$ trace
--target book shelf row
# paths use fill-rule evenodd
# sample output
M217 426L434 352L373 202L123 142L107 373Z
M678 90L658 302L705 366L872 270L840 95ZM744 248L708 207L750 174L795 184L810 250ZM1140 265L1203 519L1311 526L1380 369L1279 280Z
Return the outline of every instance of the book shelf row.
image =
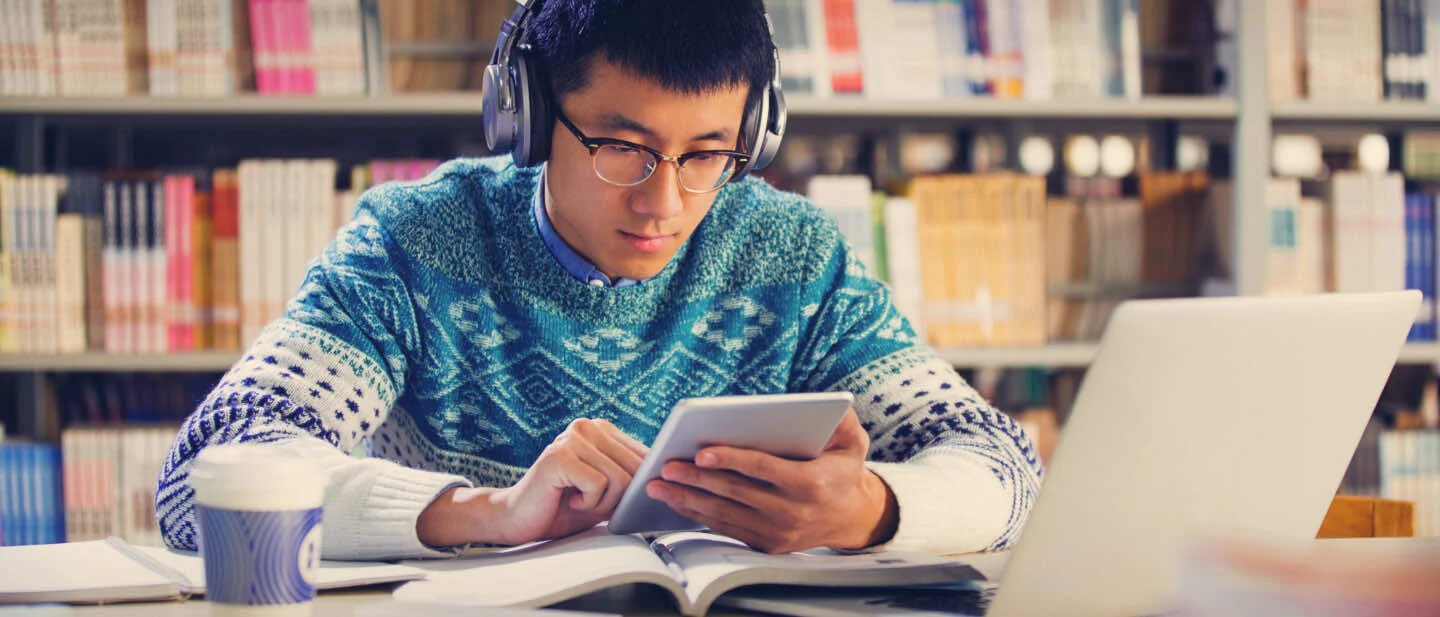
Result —
M98 352L117 354L241 350L282 310L301 282L310 261L323 250L350 215L360 190L377 182L415 178L428 172L436 161L374 162L341 173L333 159L257 159L213 171L77 173L66 176L0 173L0 353L35 354ZM1127 299L1202 295L1207 281L1228 277L1230 184L1201 172L1140 171L1128 182L1105 176L1065 178L1060 194L1048 195L1046 177L1001 172L920 174L878 191L865 175L819 175L809 178L803 192L834 216L861 263L891 288L893 300L928 344L938 349L1035 347L1097 340L1116 305ZM1416 184L1407 192L1404 175L1341 170L1322 181L1309 181L1303 196L1299 179L1274 179L1266 196L1268 294L1420 290L1427 297L1411 340L1435 341L1435 193Z
M348 170L348 188L336 190L338 167L334 160L256 159L243 161L237 168L187 173L79 173L67 175L15 175L0 170L0 351L30 353L101 351L120 353L242 349L276 315L299 287L309 262L328 244L341 224L349 219L359 192L373 183L419 178L432 170L437 161L376 161Z
M160 469L181 422L216 383L215 375L190 376L117 374L84 375L57 375L51 385L57 418L63 428L55 442L0 441L0 544L7 545L99 540L115 535L134 545L161 546L161 537L154 515L154 496Z
M30 545L120 537L132 545L162 546L160 531L154 517L155 481L178 424L86 426L64 430L59 444L0 441L0 546ZM1415 504L1415 536L1440 537L1440 432L1432 430L1368 430L1351 461L1338 492L1404 500Z
M268 96L353 95L411 91L476 89L490 47L511 4L503 1L437 0L416 3L400 0L15 0L0 7L0 54L0 96L109 96L129 94L163 97L211 97L250 92Z
M181 376L126 373L55 375L47 380L58 432L41 441L0 439L0 545L96 539L113 535L137 545L159 545L159 535L153 518L154 478L181 421L219 379L214 373ZM1409 500L1417 505L1415 522L1417 535L1440 535L1440 433L1435 430L1437 376L1427 369L1391 379L1398 388L1388 388L1358 444L1337 493ZM966 372L982 396L1007 409L1036 440L1042 460L1049 458L1080 383L1077 374L1027 370ZM1418 401L1409 390L1420 386Z
M241 91L269 95L335 95L446 89L478 89L489 48L514 5L507 0L436 0L420 3L385 0L17 0L0 8L0 18L19 27L0 30L0 95L79 96L142 94L157 96L227 96ZM1149 3L1142 9L1139 0L767 0L785 89L799 95L927 98L991 96L1008 99L1139 97L1142 92L1204 93L1214 80L1205 69L1214 63L1216 35L1196 35L1184 23L1209 23L1211 17L1189 3ZM1143 51L1169 40L1165 63L1146 62Z
M323 96L476 90L492 43L513 4L507 0L436 0L420 3L386 0L18 0L1 7L0 50L0 96L91 96L224 97L236 94ZM1238 78L1239 0L1204 3L1121 0L768 0L785 90L795 96L885 99L995 98L1002 100L1135 99L1151 94L1234 95ZM1440 53L1431 41L1440 11L1425 2L1401 0L1279 0L1266 3L1267 93L1271 101L1372 102L1383 100L1434 102L1440 95L1428 86L1440 78Z
M1269 96L1273 101L1309 100L1374 102L1388 100L1437 102L1440 96L1431 85L1440 85L1440 51L1432 40L1440 25L1440 5L1418 0L1278 0L1267 2L1267 37L1270 49L1267 59Z

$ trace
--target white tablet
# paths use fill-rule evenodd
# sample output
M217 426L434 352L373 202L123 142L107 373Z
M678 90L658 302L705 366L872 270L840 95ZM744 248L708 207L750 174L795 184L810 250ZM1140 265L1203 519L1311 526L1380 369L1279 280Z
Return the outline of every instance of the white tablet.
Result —
M819 455L854 400L850 392L731 396L683 399L675 405L623 496L608 527L613 532L622 534L701 529L701 525L673 511L665 503L648 498L644 487L659 476L664 463L673 460L692 460L699 450L707 446L722 445L759 450L778 456L798 460L809 460Z

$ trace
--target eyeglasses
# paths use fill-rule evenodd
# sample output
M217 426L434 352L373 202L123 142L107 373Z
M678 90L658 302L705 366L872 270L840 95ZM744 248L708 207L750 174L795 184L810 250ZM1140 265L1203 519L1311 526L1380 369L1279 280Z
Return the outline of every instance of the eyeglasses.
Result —
M602 180L610 184L623 187L636 186L651 177L662 160L676 164L680 186L690 193L707 193L718 189L730 179L738 168L751 158L743 152L731 150L705 150L688 152L677 156L671 156L646 146L619 139L586 136L557 108L557 118L590 152L595 173Z

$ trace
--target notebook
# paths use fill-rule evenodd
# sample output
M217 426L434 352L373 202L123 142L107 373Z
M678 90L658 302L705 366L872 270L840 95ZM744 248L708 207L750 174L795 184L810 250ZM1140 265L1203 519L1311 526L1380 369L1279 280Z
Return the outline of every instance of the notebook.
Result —
M0 548L0 563L4 564L5 576L0 578L0 604L53 602L68 603L102 603L182 599L194 595L203 595L205 588L203 560L196 554L153 547L132 546L119 538L112 537L107 540ZM423 570L403 565L372 562L344 562L322 561L315 580L317 590L334 589L422 579L426 576Z

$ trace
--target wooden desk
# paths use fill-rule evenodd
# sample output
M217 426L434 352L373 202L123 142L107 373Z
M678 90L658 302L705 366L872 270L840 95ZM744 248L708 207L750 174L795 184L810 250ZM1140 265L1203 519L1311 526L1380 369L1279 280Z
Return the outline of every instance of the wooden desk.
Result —
M615 613L636 616L677 616L667 593L648 586L632 586L602 591L557 605L553 608ZM1384 557L1404 556L1420 550L1433 554L1440 552L1440 538L1352 538L1314 540L1316 558L1325 558L1328 554ZM180 602L129 604L98 607L93 606L73 607L68 611L56 613L78 617L209 617L209 606L203 599ZM387 604L394 604L388 587L360 590L322 593L313 606L312 617L352 617L359 611L380 608ZM736 617L753 614L716 608L711 610L706 617ZM397 615L426 614L423 610L416 610L414 605L404 605Z

